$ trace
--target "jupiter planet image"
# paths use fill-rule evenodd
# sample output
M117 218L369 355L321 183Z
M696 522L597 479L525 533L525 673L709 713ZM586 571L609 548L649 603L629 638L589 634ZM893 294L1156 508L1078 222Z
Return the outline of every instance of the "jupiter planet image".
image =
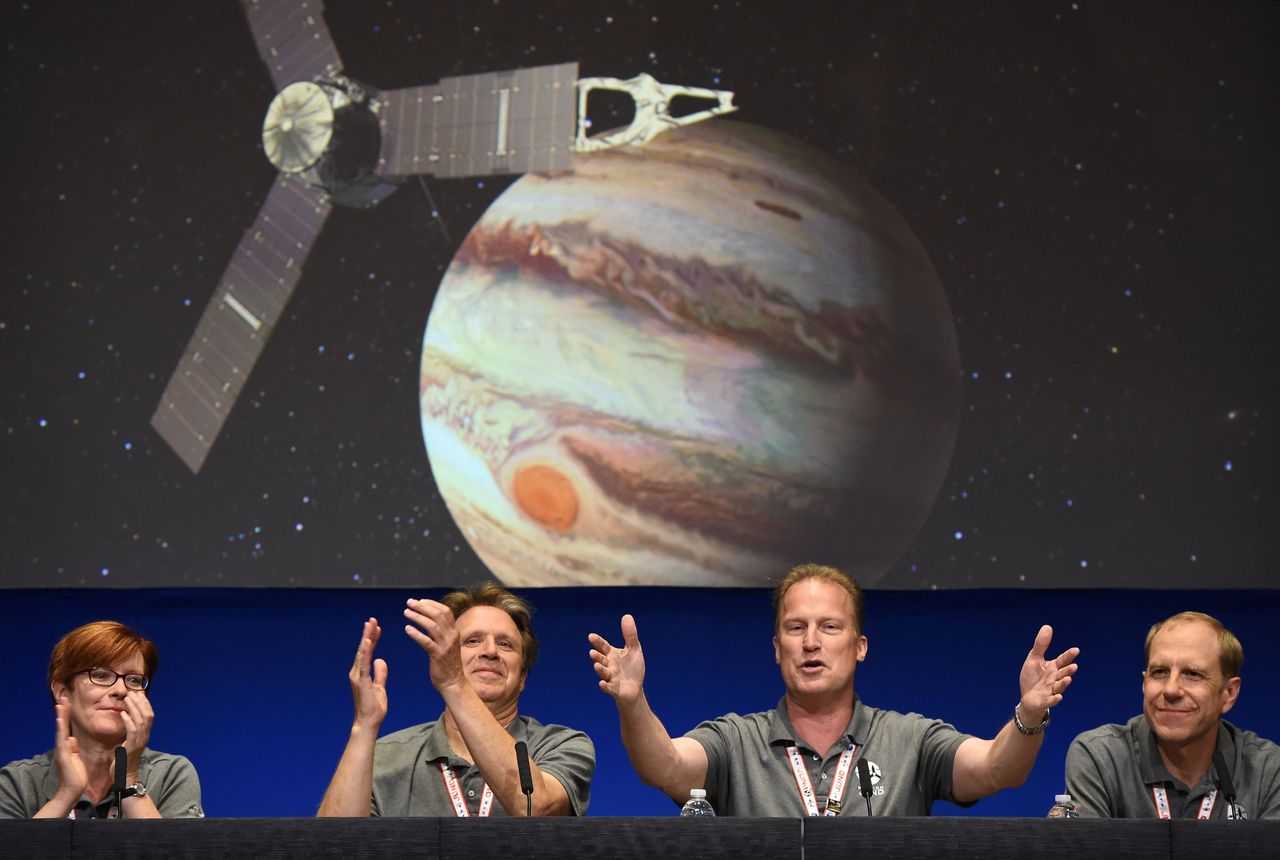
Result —
M424 337L419 392L424 440L437 487L467 541L496 577L511 586L616 585L762 586L775 582L794 564L811 561L839 565L868 586L876 583L908 547L931 508L951 456L959 411L959 363L955 332L945 294L923 248L900 216L848 166L785 134L719 118L669 131L648 143L577 155L572 171L522 176L491 205L463 242L437 290Z

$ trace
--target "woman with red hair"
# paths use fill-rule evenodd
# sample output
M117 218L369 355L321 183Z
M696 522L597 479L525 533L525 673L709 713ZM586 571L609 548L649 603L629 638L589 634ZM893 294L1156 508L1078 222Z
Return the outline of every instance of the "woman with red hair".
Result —
M0 818L116 818L203 817L198 774L188 759L146 748L155 715L146 694L160 660L155 645L130 628L115 621L98 621L83 625L62 637L53 649L47 676L55 710L55 749L35 758L12 762L0 770ZM122 792L116 792L116 748L123 747L125 767Z

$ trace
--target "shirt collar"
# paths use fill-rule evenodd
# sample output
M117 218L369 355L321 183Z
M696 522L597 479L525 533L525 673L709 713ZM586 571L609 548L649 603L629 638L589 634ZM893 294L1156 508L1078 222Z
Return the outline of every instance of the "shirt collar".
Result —
M767 736L770 747L776 744L796 745L801 743L787 713L785 693L773 711L770 711ZM845 732L845 743L855 743L858 737L863 737L870 722L869 708L860 705L855 692L853 713ZM825 755L827 750L815 751L820 754Z
M423 759L428 762L447 761L451 767L463 768L471 766L471 763L453 753L449 743L443 713L428 731L423 746ZM516 741L528 741L528 728L524 715L517 715L506 729Z
M1168 770L1159 753L1156 736L1144 716L1137 728L1138 749L1143 753L1138 760L1143 783L1149 785L1179 782ZM1216 748L1221 751L1229 767L1233 767L1235 760L1235 746L1228 724L1224 719L1220 721ZM1192 796L1202 793L1217 787L1216 768L1213 763L1196 785L1188 786Z
M423 746L423 752L425 760L431 762L446 760L452 764L455 760L461 762L452 753L449 743L443 714L431 726L427 732Z

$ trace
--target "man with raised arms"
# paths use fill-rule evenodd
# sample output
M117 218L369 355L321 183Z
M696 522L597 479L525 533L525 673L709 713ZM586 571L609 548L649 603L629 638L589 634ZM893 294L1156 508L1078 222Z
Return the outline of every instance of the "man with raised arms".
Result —
M368 619L349 675L355 702L355 716L346 748L320 806L318 816L415 816L526 815L526 797L521 788L515 746L522 741L528 746L533 815L585 815L595 763L594 745L584 733L560 725L546 725L518 713L519 698L538 652L528 603L500 586L488 583L446 594L440 601L409 599L405 610L406 632L429 656L431 681L446 703L441 718L376 739L388 709L386 661L372 658L381 630L376 619Z
M1123 725L1106 725L1081 734L1071 743L1066 760L1066 785L1082 816L1126 818L1258 819L1280 818L1280 747L1223 719L1240 695L1243 651L1240 641L1218 619L1200 612L1182 612L1151 626L1146 639L1146 668L1143 674L1143 712Z
M622 648L593 633L589 638L600 688L616 700L624 745L640 778L681 804L693 788L704 787L717 814L745 816L866 815L866 806L859 795L856 761L866 759L872 785L871 810L874 815L928 815L935 799L968 805L1001 789L1022 784L1032 768L1052 706L1059 703L1076 670L1077 647L1046 661L1053 630L1042 626L1020 672L1021 697L1011 719L990 741L964 734L938 720L874 708L859 701L854 690L855 667L866 657L868 641L863 631L863 594L854 579L836 568L806 563L791 570L775 589L775 656L787 691L774 710L742 716L733 713L701 724L682 737L673 739L650 708L644 693L645 665L635 621L630 615L622 616Z

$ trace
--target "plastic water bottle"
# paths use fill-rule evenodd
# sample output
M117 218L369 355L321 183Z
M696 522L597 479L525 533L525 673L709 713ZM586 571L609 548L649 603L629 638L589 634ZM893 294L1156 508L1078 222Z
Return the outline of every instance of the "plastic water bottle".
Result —
M1069 794L1059 794L1055 796L1054 803L1048 813L1048 818L1078 818L1079 814Z
M707 800L705 789L696 788L690 790L690 798L683 806L680 813L682 817L691 816L714 817L715 813L711 805Z

